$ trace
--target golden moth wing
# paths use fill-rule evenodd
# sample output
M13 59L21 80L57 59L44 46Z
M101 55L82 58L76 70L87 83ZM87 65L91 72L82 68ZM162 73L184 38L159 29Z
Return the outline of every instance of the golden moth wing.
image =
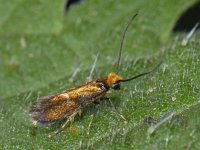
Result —
M91 81L84 85L77 88L72 91L71 91L68 93L70 98L74 99L83 107L85 107L91 104L96 100L102 97L106 94L107 91L103 90L102 91L102 86L103 86L105 85L101 82L95 81Z
M52 96L40 98L38 102L34 105L30 111L30 115L33 120L33 122L37 122L41 124L47 125L55 122L64 118L66 118L70 116L75 110L84 108L85 107L91 104L96 100L103 96L106 92L101 89L103 83L96 82L95 80L84 85L78 87L59 94Z
M78 106L75 101L69 99L69 97L67 93L59 94L54 96L44 97L40 98L38 102L32 107L29 113L34 122L37 122L41 124L47 125L64 118L67 114L69 117L73 111L73 110L77 108Z

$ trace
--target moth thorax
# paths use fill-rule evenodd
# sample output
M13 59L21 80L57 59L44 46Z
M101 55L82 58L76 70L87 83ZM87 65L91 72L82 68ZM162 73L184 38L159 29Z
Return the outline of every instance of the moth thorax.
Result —
M120 82L118 81L122 80L122 78L116 74L114 73L109 73L107 77L106 84L110 87L114 84Z

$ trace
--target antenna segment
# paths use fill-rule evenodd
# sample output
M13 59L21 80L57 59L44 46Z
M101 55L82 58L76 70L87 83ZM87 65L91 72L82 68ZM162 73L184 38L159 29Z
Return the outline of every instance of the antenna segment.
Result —
M123 33L123 34L120 46L119 50L119 54L118 59L116 66L116 72L118 73L119 72L119 68L121 60L121 55L124 41L124 39L126 35L126 33L130 25L134 19L138 14L137 13L133 16L132 17L129 21Z

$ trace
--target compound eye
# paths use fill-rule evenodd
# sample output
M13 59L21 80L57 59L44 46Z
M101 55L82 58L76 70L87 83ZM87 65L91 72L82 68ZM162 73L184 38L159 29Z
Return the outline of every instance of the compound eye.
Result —
M102 85L101 88L103 91L108 91L108 87L104 85Z
M114 84L113 83L111 88L115 90L120 90L120 84L118 83Z

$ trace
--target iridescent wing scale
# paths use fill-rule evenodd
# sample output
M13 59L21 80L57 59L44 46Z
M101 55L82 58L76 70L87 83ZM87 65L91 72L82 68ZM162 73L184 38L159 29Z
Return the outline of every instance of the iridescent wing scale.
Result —
M40 98L38 102L32 107L29 113L34 122L39 123L43 125L48 125L60 120L70 117L73 113L74 112L78 110L81 110L87 106L90 105L102 97L106 94L107 90L105 90L105 85L102 79L102 81L95 80L97 81L91 81L84 85L68 90L52 96Z

